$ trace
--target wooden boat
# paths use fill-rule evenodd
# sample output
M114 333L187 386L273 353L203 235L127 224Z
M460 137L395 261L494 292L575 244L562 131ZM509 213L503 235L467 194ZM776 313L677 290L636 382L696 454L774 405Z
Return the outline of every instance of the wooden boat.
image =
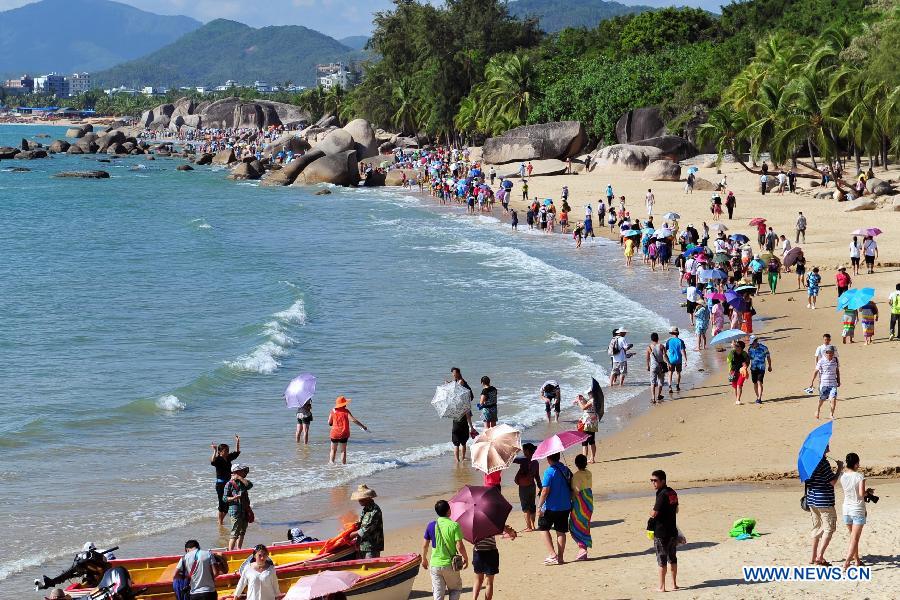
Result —
M133 582L133 588L139 592L138 598L152 600L176 600L173 588L173 578L178 563L183 555L113 560L109 562L114 566L122 566L128 570ZM335 545L332 540L268 546L271 560L275 563L277 572L283 569L305 564L319 564L348 559L356 553L355 545ZM253 548L246 548L241 550L227 551L212 550L225 558L228 564L228 573L216 577L216 589L234 589L239 579L238 569L251 554ZM73 596L94 591L76 582L65 590Z
M397 556L335 562L326 564L300 565L285 568L278 571L278 583L283 597L294 583L303 578L324 571L349 571L361 576L360 580L344 593L354 600L408 600L421 563L421 558L417 553ZM219 600L233 600L234 588L219 591Z

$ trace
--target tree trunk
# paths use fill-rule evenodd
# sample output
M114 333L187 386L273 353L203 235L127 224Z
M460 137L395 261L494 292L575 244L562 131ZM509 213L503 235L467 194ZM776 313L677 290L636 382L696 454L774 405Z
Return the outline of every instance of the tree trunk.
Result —
M881 136L881 144L882 164L885 169L887 169L889 164L888 141L887 136Z
M816 161L812 143L810 138L808 136L807 141L807 145L810 156L814 170L818 170L817 162Z
M853 148L856 171L858 174L861 170L861 157L858 145L854 143Z

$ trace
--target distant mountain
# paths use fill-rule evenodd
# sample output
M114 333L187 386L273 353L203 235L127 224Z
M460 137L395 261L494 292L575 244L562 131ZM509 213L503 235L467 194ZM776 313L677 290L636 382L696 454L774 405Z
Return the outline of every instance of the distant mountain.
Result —
M367 36L351 36L339 39L338 41L346 46L347 46L356 50L364 50L365 47L370 38Z
M597 26L601 21L623 15L641 12L652 9L652 7L637 5L631 6L612 1L596 0L514 0L509 2L508 7L510 14L518 18L533 17L538 18L542 29L549 33L554 33L568 27L582 27L591 29Z
M199 21L183 16L161 16L123 4L106 0L43 0L0 13L0 73L9 76L28 74L42 74L52 71L67 73L78 71L96 71L146 54L160 48L202 25Z
M230 79L242 83L251 83L257 80L273 84L288 81L301 85L313 85L315 81L315 64L342 60L346 61L359 56L353 49L322 33L300 26L270 26L257 29L234 21L217 19L183 36L174 42L144 57L124 63L95 74L95 81L101 85L152 86L219 85Z

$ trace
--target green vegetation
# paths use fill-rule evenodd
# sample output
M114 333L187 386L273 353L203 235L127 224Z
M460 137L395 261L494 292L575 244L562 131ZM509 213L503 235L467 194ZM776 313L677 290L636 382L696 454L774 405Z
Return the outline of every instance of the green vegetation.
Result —
M175 87L189 85L220 85L230 79L249 84L257 79L271 84L288 78L298 84L310 86L315 84L315 64L336 61L348 62L360 58L362 54L319 32L299 26L273 26L256 29L234 21L219 19L211 22L151 54L95 74L95 82L103 87L123 85L145 85Z
M593 28L603 21L617 16L636 13L652 9L648 6L626 5L614 1L596 0L579 0L575 2L568 0L515 0L508 3L508 7L510 14L517 18L522 19L533 17L537 19L541 28L548 33L553 33L569 28Z

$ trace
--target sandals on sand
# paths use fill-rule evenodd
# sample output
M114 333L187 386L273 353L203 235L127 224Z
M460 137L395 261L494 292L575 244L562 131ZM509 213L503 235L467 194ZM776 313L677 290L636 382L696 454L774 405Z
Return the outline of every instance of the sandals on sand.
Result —
M550 555L544 559L544 565L549 566L554 566L559 564L559 560L557 556L553 555Z

